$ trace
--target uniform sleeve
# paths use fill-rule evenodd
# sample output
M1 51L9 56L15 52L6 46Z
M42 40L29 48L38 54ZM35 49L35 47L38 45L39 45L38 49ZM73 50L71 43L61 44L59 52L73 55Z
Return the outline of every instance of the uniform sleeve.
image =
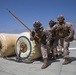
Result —
M57 29L58 25L57 24L53 26L53 28L52 26L48 32L48 40L47 38L48 41L53 39L53 31L54 33Z
M52 37L52 35L49 31L48 29L46 32L47 40L45 41L50 41Z
M51 32L57 29L58 25L59 24L56 24L51 28L50 29Z
M70 25L69 23L69 32L70 32L69 36L71 39L72 35L73 37L75 33L74 28L71 23Z

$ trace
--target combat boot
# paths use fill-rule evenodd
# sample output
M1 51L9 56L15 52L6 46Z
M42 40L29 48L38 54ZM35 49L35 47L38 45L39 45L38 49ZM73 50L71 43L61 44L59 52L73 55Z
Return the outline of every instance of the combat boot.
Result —
M46 69L44 68L48 67L48 59L46 58L45 57L44 62L41 68L42 69Z
M69 63L69 58L64 58L64 62L61 64L65 65Z

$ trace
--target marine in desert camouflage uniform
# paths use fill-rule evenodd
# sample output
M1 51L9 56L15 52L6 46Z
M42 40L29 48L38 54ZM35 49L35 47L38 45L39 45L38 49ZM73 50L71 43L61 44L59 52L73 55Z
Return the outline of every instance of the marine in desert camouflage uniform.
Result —
M44 31L43 27L40 26L42 25L39 21L35 21L33 24L34 29L32 31L30 35L30 39L31 41L35 40L35 42L39 48L40 48L43 60L44 61L42 67L41 68L43 69L47 67L48 67L48 54L46 44L48 43L46 41L47 37L45 32Z
M56 22L52 20L50 20L49 23L50 31L49 29L50 35L50 44L51 50L53 54L53 59L56 59L57 54L57 50L58 40L59 39L55 31L51 31L52 27L56 24Z
M58 23L52 28L52 31L56 31L58 36L60 37L58 38L63 38L63 44L62 42L63 46L62 44L64 51L63 49L64 59L63 65L70 63L69 62L69 50L70 42L73 41L74 37L74 29L71 23L67 22L64 22L65 19L64 16L60 15L60 17L59 15L57 19Z

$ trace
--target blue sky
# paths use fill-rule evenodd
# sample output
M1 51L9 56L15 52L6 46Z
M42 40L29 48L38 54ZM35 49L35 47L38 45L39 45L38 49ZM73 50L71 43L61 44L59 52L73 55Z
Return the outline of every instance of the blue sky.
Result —
M49 27L48 23L49 23L50 20L52 20L56 21L57 16L60 15L64 15L65 19L65 21L71 22L74 27L75 30L76 28L76 0L0 0L0 33L21 33L27 31L28 31L25 27L16 20L7 10L8 9L11 11L22 21L31 29L33 28L33 23L35 20L39 20L42 24L42 26L46 29L50 28ZM75 38L76 36L76 29L75 31Z

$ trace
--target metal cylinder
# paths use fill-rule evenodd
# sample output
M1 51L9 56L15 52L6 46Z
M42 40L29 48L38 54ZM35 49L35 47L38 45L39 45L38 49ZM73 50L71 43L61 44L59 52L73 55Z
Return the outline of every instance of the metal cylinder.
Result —
M16 41L16 53L18 56L20 49L21 51L20 47L21 49L22 44L27 45L23 48L25 49L21 52L20 57L25 60L28 59L33 60L31 59L36 59L40 57L41 57L41 53L38 47L35 42L36 41L31 41L30 38L30 32L25 32L21 33L18 37Z

